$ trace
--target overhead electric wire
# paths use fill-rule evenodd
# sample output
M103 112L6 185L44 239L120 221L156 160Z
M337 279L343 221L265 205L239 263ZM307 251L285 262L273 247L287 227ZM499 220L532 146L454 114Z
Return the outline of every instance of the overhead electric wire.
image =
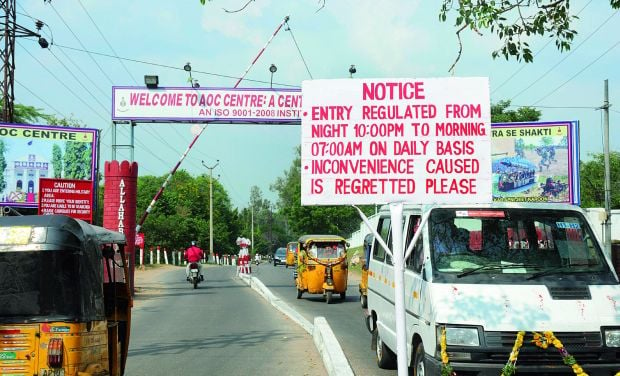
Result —
M72 29L64 19L60 13L55 9L54 5L53 5L50 0L49 4L53 10L69 30L78 42L82 48L86 49L85 47L78 36L76 35ZM103 69L90 53L89 52L89 56L102 73L108 80L113 86L113 82L109 76Z
M515 108L524 107L539 108L560 109L596 109L601 107L589 106L550 106L530 105L526 105L510 104L509 108L510 107L517 107Z
M106 43L115 56L133 81L135 85L138 85L138 83L133 76L129 71L122 60L118 57L118 55L115 50L104 35L88 11L84 6L81 0L78 0L78 2L84 11L99 33L102 38Z
M183 67L179 67L158 63L135 59L123 57L117 57L104 53L92 51L87 50L58 44L59 43L54 43L55 46L68 49L106 57L111 58L116 58L131 62L154 66L170 69L177 70L184 70ZM239 77L203 71L192 69L192 73L197 73L221 78L234 79L238 79ZM269 84L269 81L265 81L245 78L244 81L247 81L265 84ZM299 85L295 85L279 83L273 83L279 86L297 88L301 87Z
M584 71L595 63L601 58L609 52L620 44L620 40L613 45L600 55L575 74L565 81L560 85L539 99L535 102L534 102L532 106L535 105L545 99L558 90L573 79L579 75Z
M96 115L100 118L105 122L109 121L102 116L85 101L70 88L61 80L44 64L18 42L16 40L16 44L22 48L25 51L36 61L53 77L62 85L72 94L87 107Z
M93 87L97 89L101 94L111 101L111 97L110 93L105 93L105 91L100 88L82 69L79 64L75 63L75 62L63 49L59 48L57 50L61 52L66 58L90 83ZM51 51L52 44L48 49Z
M20 82L16 79L14 79L14 82L21 86L23 88L40 101L44 104L46 105L54 111L59 115L64 118L68 117L65 115L57 109L31 90L25 85Z
M313 79L313 77L306 62L302 53L290 27L290 25L286 21L287 29L285 29L289 31L295 45L302 61L311 79Z
M497 87L493 90L492 89L491 94L495 93L498 90L502 87L513 78L527 66L527 64L521 64L519 68L510 76L505 80ZM554 39L549 39L549 41L543 45L543 47L538 50L533 56L534 57L535 57L543 51L553 40ZM580 11L576 13L576 17L577 16L594 0L590 0L587 4L582 7Z
M552 71L569 57L576 51L596 33L613 17L619 12L615 11L602 23L581 42L575 48L570 50L564 57L535 80L528 86L524 89L519 92L510 99L511 101L526 91L538 82Z
M109 114L110 109L105 106L82 82L64 63L64 62L57 57L51 49L47 49L52 55L67 71L78 83L101 107L106 113L107 114Z

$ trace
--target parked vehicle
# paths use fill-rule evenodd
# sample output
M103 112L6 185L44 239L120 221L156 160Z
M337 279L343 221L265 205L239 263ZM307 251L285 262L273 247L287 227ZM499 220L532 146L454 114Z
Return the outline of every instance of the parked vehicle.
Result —
M336 235L304 235L298 239L300 249L298 255L298 264L297 268L298 274L296 279L297 297L299 300L304 292L312 294L323 294L325 301L329 304L333 301L332 297L334 293L339 294L343 301L346 297L346 292L348 276L348 268L346 250L348 245L345 239Z
M59 215L0 217L0 374L47 375L120 375L124 373L129 343L132 299L124 249L126 241L123 234L68 217Z
M286 248L282 247L278 248L274 254L273 259L273 265L276 266L282 264L286 264Z
M430 209L430 216L406 264L404 273L407 361L415 375L439 375L443 365L449 364L457 374L498 375L509 360L516 342L522 348L514 355L518 374L572 374L573 370L567 364L575 363L590 375L610 375L620 371L620 284L609 260L605 255L581 208L563 204L496 203L485 205L449 206L404 206L405 246L409 245L424 213ZM394 306L394 272L390 257L374 240L369 267L367 324L379 367L384 368L394 364L397 339ZM389 208L383 207L380 212L376 233L391 247L391 220ZM518 343L518 335L522 330L524 335Z
M368 276L368 269L370 253L373 241L374 241L374 235L371 233L365 236L363 243L364 258L361 262L361 277L359 285L360 301L362 308L367 308L367 298Z
M298 247L298 243L296 242L289 242L288 244L287 242L286 253L286 267L288 268L289 266L294 267L296 263L296 259Z

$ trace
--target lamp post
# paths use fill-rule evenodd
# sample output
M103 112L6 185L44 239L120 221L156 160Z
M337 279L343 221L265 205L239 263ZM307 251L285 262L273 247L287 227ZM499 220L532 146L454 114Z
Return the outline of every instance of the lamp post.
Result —
M212 192L212 175L213 169L219 165L219 160L216 160L216 164L211 167L207 165L202 161L203 166L209 170L210 179L209 188L209 224L210 230L209 247L209 251L212 256L213 254L213 214L212 201L213 197Z
M349 69L350 77L351 78L353 78L353 73L354 75L356 73L356 69L355 65L352 64Z
M189 77L188 82L189 82L191 87L196 88L200 87L200 86L197 81L192 78L192 73L191 75L192 68L190 62L189 62L184 65L183 69L189 73Z
M270 88L272 88L273 80L273 75L277 70L277 68L275 64L271 64L270 68L269 66L269 72L270 70L271 74Z

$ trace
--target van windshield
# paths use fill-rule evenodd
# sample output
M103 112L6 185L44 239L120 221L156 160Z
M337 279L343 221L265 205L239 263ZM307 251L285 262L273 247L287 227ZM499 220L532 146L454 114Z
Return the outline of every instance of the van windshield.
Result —
M530 279L546 275L582 273L597 273L609 271L601 250L583 216L577 212L562 210L540 210L506 208L502 209L435 209L431 214L429 224L431 250L434 269L438 273L455 274L458 278L470 275L487 274L517 275L524 274L523 279Z

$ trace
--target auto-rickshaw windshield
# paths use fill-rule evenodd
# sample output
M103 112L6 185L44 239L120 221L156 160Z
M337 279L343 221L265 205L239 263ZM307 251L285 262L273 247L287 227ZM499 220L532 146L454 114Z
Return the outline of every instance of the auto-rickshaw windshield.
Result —
M309 253L312 257L319 259L330 259L342 257L344 256L345 248L342 243L330 242L315 242L310 246Z
M78 260L74 251L20 251L18 252L0 252L0 316L7 317L13 317L26 316L30 318L37 316L74 318L80 313L79 297Z

